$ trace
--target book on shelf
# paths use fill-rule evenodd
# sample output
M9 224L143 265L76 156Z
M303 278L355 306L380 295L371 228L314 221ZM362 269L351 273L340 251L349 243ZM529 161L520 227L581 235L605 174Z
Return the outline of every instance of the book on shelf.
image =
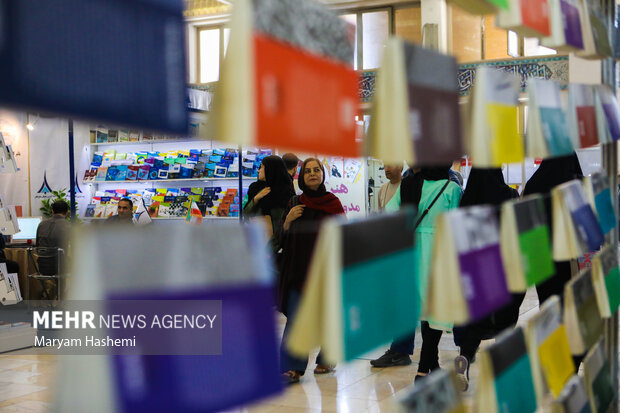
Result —
M579 258L584 253L598 250L605 240L602 230L590 204L586 198L582 183L576 179L555 187L551 192L552 200L553 234L552 235L553 253L555 261L560 261Z
M581 4L581 0L549 0L549 11L551 27L551 35L541 39L541 45L561 51L565 51L569 52L573 51L582 50L584 46L581 24L583 16Z
M610 318L617 310L620 303L620 270L618 266L618 260L617 253L614 247L606 245L596 254L592 260L592 276L598 305L601 316L605 318Z
M416 383L405 395L399 398L395 407L395 411L401 413L425 413L429 412L438 413L466 413L466 408L460 390L457 390L455 374L448 370L438 369L432 373L420 383Z
M581 377L574 374L566 384L557 399L553 400L551 410L554 413L591 413L590 400Z
M500 245L506 273L508 287L511 292L524 292L531 286L540 284L555 273L552 255L548 224L546 218L543 198L539 195L532 195L517 201L507 201L502 206L500 232L501 240Z
M608 233L617 226L617 218L613 207L611 191L609 185L609 181L606 175L603 171L598 171L591 174L590 179L592 186L594 201L594 205L599 223L604 234Z
M617 400L617 389L613 387L612 369L605 350L605 342L602 338L589 350L583 362L584 366L584 380L590 403L590 408L593 413L606 413L612 411L612 406Z
M526 139L527 157L546 158L552 156L560 156L572 154L574 150L560 94L560 86L556 81L540 79L529 79L527 84L528 108Z
M578 51L576 55L582 58L589 59L604 59L613 55L609 41L607 25L600 9L591 2L584 0L581 4L583 9L582 30L584 42L584 47L582 51Z
M288 346L293 353L305 354L319 344L327 360L334 362L351 360L392 340L412 332L420 313L420 297L417 278L412 270L415 260L414 244L415 214L411 208L397 212L369 218L361 221L351 222L338 218L331 219L322 225L309 269L305 293L289 337Z
M7 268L6 263L0 263L0 303L4 306L17 304L18 302L22 301L17 274L10 274Z
M581 355L595 344L601 336L603 329L603 324L595 292L591 270L588 268L581 271L579 275L573 278L565 285L564 302L564 320L572 354L577 355Z
M551 27L548 0L508 0L509 5L509 9L500 10L497 16L497 26L507 30L511 30L524 37L542 37L551 35Z
M524 154L523 141L518 131L518 99L521 87L519 78L513 74L490 68L482 67L477 69L472 95L470 120L471 124L467 139L470 154L480 167L499 167L504 163L522 162Z
M500 235L494 207L488 206L474 206L450 211L437 217L426 304L426 312L431 319L443 323L463 324L481 319L509 303L511 296L508 289L500 247Z
M353 48L346 23L333 12L317 2L307 1L302 8L282 2L275 8L267 2L248 2L234 10L231 20L231 36L226 57L222 64L222 73L213 103L213 125L219 140L235 144L278 147L310 153L322 153L353 157L359 156L358 145L355 140L356 126L354 118L358 97L358 77L352 66ZM322 33L319 37L299 36L298 30ZM288 23L284 24L281 18L282 13L286 13ZM302 126L309 117L313 119L312 124ZM333 85L327 89L316 85ZM205 128L206 136L212 132Z
M563 323L563 310L558 296L553 296L544 302L539 311L528 323L526 329L526 336L531 360L533 381L538 402L542 404L549 389L553 397L557 398L571 376L575 374L575 367L571 352L565 325Z
M107 143L108 141L108 129L102 126L98 126L96 129L96 143Z
M480 370L475 399L476 412L493 413L534 413L537 408L537 401L532 376L532 372L523 329L519 327L512 330L507 330L498 337L494 343L480 354Z
M20 229L16 211L15 206L11 205L7 205L4 201L0 201L3 206L0 209L0 234L5 235L13 235L19 233Z

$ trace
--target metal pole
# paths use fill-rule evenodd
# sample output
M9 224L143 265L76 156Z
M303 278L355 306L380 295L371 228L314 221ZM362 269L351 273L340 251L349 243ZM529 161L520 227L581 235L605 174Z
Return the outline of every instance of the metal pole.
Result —
M69 190L70 198L70 203L71 221L75 222L76 218L75 195L75 170L74 147L74 136L73 121L69 119L68 127L69 145L69 160L70 186Z

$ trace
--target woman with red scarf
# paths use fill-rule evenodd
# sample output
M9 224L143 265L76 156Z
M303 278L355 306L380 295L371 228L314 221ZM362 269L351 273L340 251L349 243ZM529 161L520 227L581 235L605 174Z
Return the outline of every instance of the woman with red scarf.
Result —
M315 158L308 158L303 163L298 180L302 195L291 198L283 216L284 217L279 236L282 256L280 262L278 297L280 311L287 316L287 321L284 331L280 354L280 367L284 380L289 383L296 383L304 373L309 359L296 358L288 352L285 345L289 330L298 308L321 222L324 218L338 214L343 214L344 210L341 203L333 193L327 192L324 184L325 178L324 170L319 160ZM330 365L323 363L319 353L314 373L319 374L327 373L334 369Z

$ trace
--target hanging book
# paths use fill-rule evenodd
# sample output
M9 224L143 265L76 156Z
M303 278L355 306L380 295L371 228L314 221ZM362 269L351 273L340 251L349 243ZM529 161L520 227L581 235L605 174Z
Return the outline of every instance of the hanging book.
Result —
M213 101L213 128L208 123L202 135L206 139L216 135L220 141L249 146L264 146L301 151L353 157L359 156L358 145L355 140L356 129L355 118L358 101L358 77L351 64L353 60L353 43L350 39L347 23L323 5L315 1L293 2L285 0L247 0L236 4L231 21L231 33L226 57L222 63L221 76Z
M551 27L551 35L542 39L540 45L562 51L571 51L582 50L584 46L581 26L582 12L581 6L578 0L549 0L549 11Z
M451 211L438 217L436 223L437 227L433 247L432 259L427 298L427 315L436 322L462 324L481 319L509 303L511 298L507 285L499 243L499 230L493 206L475 206Z
M537 37L550 36L551 32L549 10L548 0L509 0L509 8L506 10L500 10L497 16L496 26L507 30L511 30L524 37Z
M497 338L495 343L482 353L480 359L480 373L478 381L475 403L477 412L492 413L532 413L536 411L537 406L530 362L523 331L520 327L515 329L506 331Z
M599 129L599 135L601 143L608 143L620 140L620 110L617 99L611 90L608 85L595 85L596 97L597 125Z
M501 224L501 248L507 279L508 287L511 292L525 292L529 286L540 284L554 274L554 269L549 232L545 214L543 201L541 195L533 195L516 202L510 201L506 202L502 205Z
M417 165L428 165L449 164L463 156L460 114L458 103L459 95L458 91L456 58L393 38L388 44L380 71L371 120L369 140L367 150L368 155L389 162L402 162L403 158L410 160ZM391 66L404 64L404 73L401 68ZM406 101L402 93L403 89L407 91Z
M593 413L607 413L613 410L613 405L617 399L617 389L614 388L613 383L612 368L605 352L604 340L600 340L588 353L584 359L584 379L586 388L590 401L590 408Z
M19 223L17 219L17 214L14 206L12 205L10 206L3 202L1 202L3 206L0 210L0 235L13 235L19 233L20 231Z
M103 404L110 398L118 402L117 411L215 412L228 410L279 393L282 389L277 357L278 351L275 326L271 258L261 242L264 236L260 227L252 224L241 225L237 222L211 223L208 231L189 225L167 226L122 227L110 229L106 226L82 229L75 239L76 265L86 275L71 285L70 296L93 300L164 300L197 302L221 301L221 312L215 320L221 319L221 355L162 355L154 357L131 356L110 358L109 372L89 369L74 377L63 379L60 391L73 401L76 394L91 386L86 378L103 376L101 383L114 382L117 394L100 396ZM184 334L192 334L192 329L176 329L177 340L170 340L170 354L181 354L189 345L182 340ZM217 333L207 333L204 340L216 340ZM140 391L135 393L135 377L140 377ZM105 266L92 266L93 262L106 262ZM185 271L179 271L179 264L185 265ZM99 405L99 399L89 401Z
M584 386L583 380L578 375L574 375L566 384L558 398L552 402L552 413L591 413L590 402L588 395Z
M564 320L571 349L572 354L577 355L581 355L593 346L599 339L602 333L603 325L594 288L592 274L590 268L582 271L579 275L566 284L564 298Z
M481 15L494 14L501 10L507 10L509 6L509 0L448 0L449 3L455 5L471 14Z
M592 185L595 209L600 226L604 234L608 233L617 226L617 220L612 201L612 195L609 186L609 182L607 177L603 172L599 171L600 172L594 172L590 177Z
M460 393L456 386L456 379L453 373L447 370L443 370L439 369L431 374L419 384L417 382L406 395L398 400L396 412L401 413L465 413L466 409Z
M469 152L478 167L499 167L504 163L514 163L523 161L524 151L522 138L518 131L518 99L521 88L519 78L506 72L481 66L476 72L471 108L471 128L468 139L469 143Z
M614 247L607 245L596 255L592 261L592 273L593 281L600 313L602 317L609 318L616 312L620 303L620 270L618 266L618 258Z
M558 396L569 379L575 372L575 368L571 353L565 326L562 320L562 307L558 296L554 296L544 302L539 311L528 323L526 333L528 346L530 353L534 385L538 401L541 405L549 388L554 398Z
M577 56L588 59L604 59L613 55L609 41L607 26L600 10L594 7L592 2L584 0L581 4L583 8L582 31L584 39L584 46L583 51L577 52Z
M599 131L597 125L595 98L594 88L590 85L569 83L568 104L568 119L570 123L571 138L573 142L574 147L585 148L599 144Z
M293 353L307 354L314 348L320 345L327 360L334 362L354 359L398 337L411 333L417 322L420 312L420 297L416 275L414 271L414 235L415 215L412 210L404 210L397 213L377 216L362 221L348 222L339 218L332 219L323 225L318 238L300 306L287 345Z
M600 226L591 206L586 199L582 184L577 180L573 180L553 188L551 192L552 200L553 232L553 252L554 260L561 261L578 258L584 253L598 250L604 241L604 236Z
M560 95L560 87L558 83L550 80L538 79L529 79L527 84L528 106L528 112L526 136L527 157L544 158L552 156L560 156L572 154L574 150L567 125L567 120L564 112Z

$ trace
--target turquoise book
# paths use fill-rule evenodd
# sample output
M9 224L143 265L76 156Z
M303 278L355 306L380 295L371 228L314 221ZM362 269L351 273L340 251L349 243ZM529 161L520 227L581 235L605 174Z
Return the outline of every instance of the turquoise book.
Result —
M507 413L532 413L536 411L537 406L529 355L527 351L524 334L520 327L501 335L488 350L492 364L498 412Z
M540 106L540 116L544 135L550 155L555 156L570 155L574 150L570 137L569 131L567 127L567 120L564 112L562 108Z
M592 185L594 195L595 205L599 223L604 234L608 233L617 226L617 221L612 201L612 195L609 186L609 182L606 176L601 172L596 172L591 175Z
M417 279L414 270L415 255L414 248L415 214L411 210L397 214L380 216L363 221L349 222L342 225L342 293L344 340L344 355L346 360L350 360L394 339L410 333L415 329L420 313L420 305Z

